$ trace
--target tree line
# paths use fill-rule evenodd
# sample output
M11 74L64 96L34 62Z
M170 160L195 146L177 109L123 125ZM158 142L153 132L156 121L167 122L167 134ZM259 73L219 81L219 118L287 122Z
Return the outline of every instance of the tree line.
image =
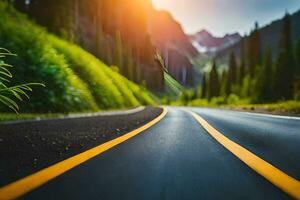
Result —
M156 61L154 60L155 48L147 31L147 13L144 4L138 0L91 0L87 1L83 0L13 0L13 3L18 10L26 14L39 24L45 27L51 32L69 41L76 43L96 56L110 66L116 66L120 73L136 83L145 83L150 89L159 90L163 89L163 71Z
M296 41L291 41L291 18L289 14L286 14L283 20L283 22L280 39L278 43L278 52L276 56L272 58L272 51L270 46L264 46L262 47L259 27L257 23L256 23L254 28L247 37L244 37L241 41L239 57L238 57L232 52L229 57L228 68L221 72L219 71L215 60L212 61L212 66L209 73L204 74L201 86L201 91L198 97L205 98L210 100L214 97L224 97L225 100L232 95L238 96L239 98L248 99L253 103L276 102L276 101L285 100L300 99L300 38Z

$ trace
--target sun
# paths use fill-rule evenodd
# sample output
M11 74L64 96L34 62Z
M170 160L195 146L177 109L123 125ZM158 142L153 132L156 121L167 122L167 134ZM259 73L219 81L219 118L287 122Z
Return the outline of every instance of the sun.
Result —
M152 0L153 5L157 8L162 9L169 7L171 4L172 2L174 5L174 0Z

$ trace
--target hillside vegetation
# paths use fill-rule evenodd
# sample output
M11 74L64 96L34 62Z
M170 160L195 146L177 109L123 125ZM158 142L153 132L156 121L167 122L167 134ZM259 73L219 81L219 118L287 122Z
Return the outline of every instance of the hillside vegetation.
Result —
M101 109L122 108L154 103L149 94L146 90L131 82L93 56L77 46L48 33L42 28L29 21L25 16L17 12L10 6L3 2L0 2L0 11L1 15L0 26L0 46L10 50L18 55L17 57L9 57L4 61L14 66L13 73L15 83L30 82L40 82L45 84L46 88L39 89L35 90L29 103L25 107L21 105L22 111L31 112L64 112L95 111Z

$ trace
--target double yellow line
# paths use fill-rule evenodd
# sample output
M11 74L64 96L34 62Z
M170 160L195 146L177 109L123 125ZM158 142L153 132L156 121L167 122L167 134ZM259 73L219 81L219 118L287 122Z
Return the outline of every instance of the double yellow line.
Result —
M162 113L156 118L145 125L122 136L77 155L44 169L6 186L0 189L0 199L15 199L35 189L53 179L77 166L102 153L133 137L149 128L159 122L168 113L165 107ZM185 111L192 115L196 120L212 137L247 165L255 171L280 189L296 199L300 199L300 182L292 177L289 176L266 161L257 156L238 144L230 140L217 130L201 117L193 112L189 111Z
M142 132L159 122L167 113L166 108L163 108L163 112L156 118L148 123L139 128L132 131L124 135L96 147L77 155L58 163L51 166L26 177L10 184L0 189L0 199L15 199L35 189L53 179L66 172L79 165L100 154L120 144Z
M257 156L245 148L234 142L226 137L212 126L206 121L201 117L193 112L185 110L189 113L195 118L198 123L202 125L207 132L216 140L228 150L256 172L262 176L270 182L291 196L296 199L300 199L300 182L292 177L291 177L275 167L266 161Z

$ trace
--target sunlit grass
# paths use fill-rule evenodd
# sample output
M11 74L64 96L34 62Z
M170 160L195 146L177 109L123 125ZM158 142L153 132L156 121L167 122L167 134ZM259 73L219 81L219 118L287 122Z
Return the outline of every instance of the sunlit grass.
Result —
M62 114L24 114L6 113L0 113L0 122L8 121L12 121L25 120L42 119L55 118L65 116Z
M143 104L155 104L147 91L141 87L133 83L113 70L98 59L78 46L65 41L51 34L48 34L45 30L31 22L23 15L17 12L5 3L0 2L0 11L1 15L0 26L0 45L11 50L19 56L15 59L10 59L9 63L15 66L14 79L16 83L29 82L39 82L43 83L47 86L44 90L40 90L33 93L30 103L25 105L22 111L29 112L59 112L97 111L100 109L109 109L131 107L137 106Z

